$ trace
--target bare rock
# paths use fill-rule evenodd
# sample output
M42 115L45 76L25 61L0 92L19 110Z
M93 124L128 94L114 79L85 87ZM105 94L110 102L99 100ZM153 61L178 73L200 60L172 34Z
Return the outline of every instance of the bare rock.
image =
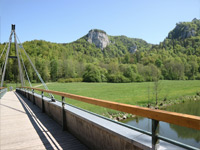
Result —
M125 115L124 114L123 119L127 119L127 116Z
M135 45L131 47L130 46L129 51L131 53L135 53L137 50L137 46Z
M109 39L105 31L100 30L96 29L91 29L93 30L90 30L87 36L88 36L88 42L90 43L94 43L96 46L97 47L101 49L102 51L108 44L109 46Z

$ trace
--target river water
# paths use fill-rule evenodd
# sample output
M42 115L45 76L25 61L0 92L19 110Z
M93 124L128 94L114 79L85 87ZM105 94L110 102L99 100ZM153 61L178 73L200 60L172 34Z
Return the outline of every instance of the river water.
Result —
M161 135L180 142L199 148L200 148L200 131L188 128L175 125L163 122L160 122L159 129L159 135ZM187 102L175 105L169 106L164 110L182 113L189 114L193 115L200 116L200 101L187 101ZM122 122L136 127L151 132L151 119L140 117L136 117L132 119L128 119Z

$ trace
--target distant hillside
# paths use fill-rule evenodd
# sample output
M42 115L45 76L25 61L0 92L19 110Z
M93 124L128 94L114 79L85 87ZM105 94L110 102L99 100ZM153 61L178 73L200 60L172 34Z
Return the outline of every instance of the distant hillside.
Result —
M150 49L152 45L141 39L133 38L129 38L125 36L111 36L107 35L105 31L97 29L92 29L94 30L90 30L88 34L75 42L76 43L80 43L87 42L87 41L91 44L93 44L97 47L95 48L100 48L102 51L104 56L107 57L118 57L123 56L128 53L134 53L137 51L143 51L148 50Z
M92 29L86 35L71 43L65 43L61 44L48 42L41 40L36 40L24 42L23 45L42 77L46 81L73 82L73 81L98 82L115 82L119 83L124 82L132 82L153 81L161 79L174 80L189 80L200 79L200 20L194 19L190 22L183 22L177 23L175 27L161 43L157 45L152 45L141 39L131 38L124 36L114 36L108 35L105 31L97 29ZM19 80L18 77L16 67L17 62L13 59L9 59L9 65L7 69L6 78L7 82ZM24 58L26 67L28 71L30 79L34 82L38 81L36 75L33 71L26 58ZM0 50L2 51L6 43L0 45ZM11 52L14 56L14 43ZM2 66L3 58L0 62L0 66Z
M169 32L168 37L158 46L169 50L172 49L173 49L175 53L179 52L187 54L192 54L200 56L200 19L196 19L196 18L189 22L181 22L175 25L177 26L173 29L173 30Z
M121 47L123 52L123 50L126 50L127 52L134 53L139 50L139 51L143 51L148 50L152 47L152 45L141 39L133 38L129 38L125 36L109 36L109 38L111 42L111 44L118 48L120 48Z
M168 38L169 39L177 39L179 40L193 37L194 36L200 36L200 18L199 20L195 18L195 19L192 20L192 22L183 22L177 23L175 28L170 32L169 31Z

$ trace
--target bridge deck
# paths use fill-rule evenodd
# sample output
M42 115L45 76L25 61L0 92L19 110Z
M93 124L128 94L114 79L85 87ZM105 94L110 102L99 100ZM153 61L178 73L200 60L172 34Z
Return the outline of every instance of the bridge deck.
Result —
M7 92L0 100L0 150L9 149L62 149L79 150L79 149L83 150L87 148L68 132L63 132L61 126L59 125L45 114L41 112L39 108L26 99L21 97L15 92Z

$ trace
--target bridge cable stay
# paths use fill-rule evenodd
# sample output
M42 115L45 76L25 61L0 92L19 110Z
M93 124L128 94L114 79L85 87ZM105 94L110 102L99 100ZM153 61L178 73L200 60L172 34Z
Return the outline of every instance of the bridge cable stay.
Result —
M4 62L3 62L1 67L0 74L1 76L3 73Z
M15 30L15 25L12 25L11 33L9 39L9 43L8 48L6 53L6 57L4 65L2 77L1 82L1 87L3 87L3 83L5 78L6 69L8 61L8 58L17 58L18 60L18 64L20 76L21 86L24 86L24 80L23 73L21 68L21 64L19 56L17 42ZM9 56L11 47L12 39L12 35L14 34L15 47L16 53L17 56Z
M21 63L18 50L18 46L16 36L15 30L14 29L14 34L15 44L16 52L18 61L19 73L20 74L21 86L24 86L25 85L23 73L21 65Z
M23 46L18 37L16 34L15 29L15 25L12 24L12 28L11 33L9 39L8 47L7 49L6 56L4 64L3 72L1 80L1 87L3 87L4 78L5 78L6 67L8 62L8 58L17 58L18 60L19 73L20 77L21 84L22 88L25 84L23 72L21 64L21 60L22 62L22 64L25 71L26 76L31 87L32 87L32 85L25 66L22 55L22 51L23 49L23 51L28 59L32 67L36 73L42 84L46 90L49 90L41 76L32 62L26 51ZM12 42L12 37L14 33L14 40L15 44L16 56L9 56L11 44ZM49 94L53 101L54 97L53 95L49 93ZM1 55L0 54L0 59L3 54L5 50L5 47ZM20 49L22 49L21 52Z
M4 64L4 60L0 69L0 75L4 74L3 73L2 71L3 71ZM8 44L7 42L0 56L0 60Z
M12 40L13 30L11 30L11 33L9 38L9 42L6 54L5 62L4 65L3 72L1 80L1 87L3 87L3 84L5 76L6 68L8 60L8 57L11 45Z
M26 67L25 66L22 56L20 51L19 49L19 55L21 59L23 67L24 67L25 73L29 83L30 87L32 87L32 85L29 78ZM20 49L19 44L18 47Z
M18 41L20 45L20 47L24 52L30 63L32 67L36 73L41 82L46 90L49 90L44 81L41 77L41 76L32 62L29 56L24 48L17 35L16 36ZM53 95L49 93L50 97L53 98L55 97Z
M0 56L0 60L6 48L8 43L7 42Z

